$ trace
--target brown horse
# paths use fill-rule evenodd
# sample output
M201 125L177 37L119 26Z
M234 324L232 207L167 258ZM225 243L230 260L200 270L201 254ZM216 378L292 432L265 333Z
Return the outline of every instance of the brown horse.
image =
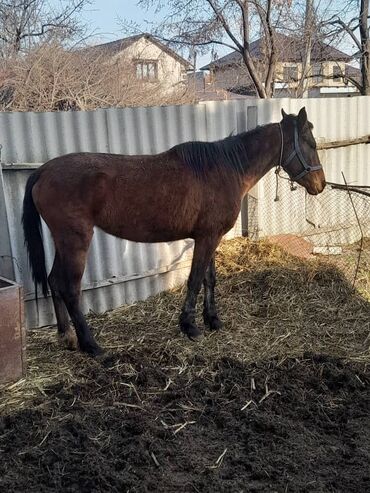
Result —
M186 298L180 316L180 328L190 338L196 338L201 332L195 324L196 301L203 282L205 291L203 315L205 324L213 331L223 326L217 314L214 296L214 288L216 279L214 253L222 237L234 224L238 215L242 198L257 181L276 165L282 166L291 178L306 188L307 192L316 195L324 189L325 179L305 109L301 108L298 116L284 114L281 122L266 125L213 143L191 142L180 144L161 154L136 156L88 153L75 153L52 159L31 175L26 186L23 209L23 226L34 282L42 286L43 294L47 296L47 280L50 287L56 315L59 335L72 347L76 347L76 337L68 318L74 323L80 350L95 356L102 351L94 339L80 307L81 281L94 226L118 237L137 242L159 242L193 238L195 245ZM44 219L50 230L55 243L55 260L48 278L46 270L40 216Z

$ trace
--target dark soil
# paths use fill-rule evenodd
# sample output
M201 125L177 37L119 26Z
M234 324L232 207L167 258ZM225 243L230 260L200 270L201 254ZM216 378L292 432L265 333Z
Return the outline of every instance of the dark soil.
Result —
M238 239L223 244L217 255L219 309L226 328L219 333L204 332L204 338L193 344L178 333L177 319L184 294L179 288L89 319L98 341L109 353L96 361L79 353L63 350L57 346L55 330L29 331L27 352L28 376L14 385L0 388L0 493L87 492L231 493L252 492L370 492L370 388L369 357L370 303L355 291L340 271L315 260L304 261L288 255L275 245Z
M188 380L185 372L178 375L175 382L169 382L168 375L144 357L129 362L134 371L130 374L119 372L115 358L102 360L77 384L66 388L62 377L26 408L0 417L0 492L216 492L370 492L370 378L365 367L323 355L306 355L300 359L272 360L245 365L236 360L226 358L216 361L206 377L202 374L202 360L192 361L198 370L198 377ZM151 392L162 387L162 392Z

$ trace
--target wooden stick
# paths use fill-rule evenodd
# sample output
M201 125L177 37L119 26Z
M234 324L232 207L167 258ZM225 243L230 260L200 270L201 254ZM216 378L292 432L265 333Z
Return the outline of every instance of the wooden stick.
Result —
M317 144L317 149L320 150L335 148L361 144L369 144L370 142L370 135L365 135L365 136L353 139L349 139L337 141L331 141L320 143Z
M340 184L329 183L332 189L336 189L346 191L348 192L349 191L353 192L370 197L370 192L365 191L360 189L360 187L350 186L348 186Z

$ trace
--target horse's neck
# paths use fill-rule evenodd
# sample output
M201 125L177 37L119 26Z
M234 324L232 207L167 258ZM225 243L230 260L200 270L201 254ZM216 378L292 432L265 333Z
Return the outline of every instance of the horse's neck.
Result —
M257 135L247 133L245 137L247 140L246 144L248 151L248 165L246 166L242 185L243 189L242 194L244 195L269 171L275 166L279 164L281 145L281 141L279 137L279 129L277 124L269 124L262 128Z

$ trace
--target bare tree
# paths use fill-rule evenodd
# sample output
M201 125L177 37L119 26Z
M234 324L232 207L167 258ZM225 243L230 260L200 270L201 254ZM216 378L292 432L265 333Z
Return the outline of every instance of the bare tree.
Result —
M369 0L349 0L342 4L340 10L321 23L326 30L326 37L331 40L337 40L346 36L356 47L361 69L361 80L360 82L348 76L347 79L357 87L362 95L370 95L370 47L369 24Z
M370 48L369 27L368 23L369 17L369 0L361 0L360 4L359 21L360 41L360 45L362 82L361 93L364 95L370 95Z
M103 52L98 54L90 50L67 50L59 44L54 42L41 45L34 49L26 56L10 60L0 60L0 110L13 111L44 111L87 110L108 107L143 106L192 103L194 95L185 85L180 84L169 92L164 81L150 82L150 91L145 83L138 81L134 70L129 70L125 60L115 61L110 58Z
M336 0L330 0L323 2L319 0L296 0L292 3L290 11L284 16L281 32L290 35L292 42L297 47L296 52L301 55L300 63L302 67L297 78L297 84L292 90L292 96L297 97L307 96L309 87L315 85L315 79L321 77L327 79L340 79L347 84L349 82L359 90L362 94L366 94L366 89L369 85L368 78L369 70L365 67L369 66L369 45L368 8L369 0L344 0L340 2ZM355 67L352 71L349 65L350 55L344 67L343 63L337 62L337 71L330 73L324 68L325 62L333 62L329 46L351 53L357 50L358 57L361 61L362 71L362 79L360 82ZM321 73L316 71L321 66Z
M38 43L42 43L52 38L65 39L72 39L77 36L81 36L84 30L84 26L78 16L86 6L91 3L91 0L62 0L59 4L59 8L52 4L46 0L2 0L0 3L0 41L1 53L3 56L10 56L31 48Z
M239 53L260 98L270 98L273 94L273 86L277 57L275 43L275 28L282 16L283 11L291 6L291 0L140 0L139 4L145 7L156 5L159 9L165 5L169 13L161 24L155 27L153 34L165 40L179 45L202 48L219 45L227 47ZM250 37L256 34L262 36L264 40L264 58L263 63L256 61L251 50Z
M304 44L305 42L304 51L304 57L302 65L302 72L300 80L298 86L297 94L307 97L308 93L307 91L308 87L308 77L310 73L311 61L311 54L313 38L314 25L314 21L313 0L306 0L305 12L304 27Z

